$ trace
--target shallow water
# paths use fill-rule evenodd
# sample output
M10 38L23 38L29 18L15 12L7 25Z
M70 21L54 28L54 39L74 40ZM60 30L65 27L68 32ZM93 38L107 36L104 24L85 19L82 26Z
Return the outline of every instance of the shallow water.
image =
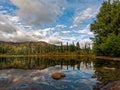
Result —
M102 60L92 60L88 58L83 58L85 59L78 57L71 58L69 57L54 57L50 58L42 57L34 57L30 58L24 57L18 58L14 58L10 57L12 58L0 58L0 90L98 90L106 84L112 81L119 80L120 78L120 65L119 67L120 62L116 62L107 60L108 61ZM59 80L55 80L51 78L52 73L54 73L55 72L63 72L67 76ZM111 67L116 69L114 70L104 69L104 67Z

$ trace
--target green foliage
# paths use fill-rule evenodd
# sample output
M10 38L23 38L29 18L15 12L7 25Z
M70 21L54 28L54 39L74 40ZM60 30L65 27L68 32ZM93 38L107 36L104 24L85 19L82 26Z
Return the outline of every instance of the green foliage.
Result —
M80 50L80 45L78 41L76 44L76 49L79 50Z
M117 36L113 34L112 34L107 37L109 38L107 38L105 43L101 44L101 49L104 54L105 55L116 56L120 56L120 34Z
M55 48L57 46L53 45L43 42L25 42L19 43L5 42L0 42L0 54L17 54L21 55L30 54L35 54L44 53L54 50L51 48Z
M18 43L8 42L4 42L0 41L0 54L3 55L3 54L6 55L48 55L46 54L51 55L80 55L81 53L83 54L87 54L91 53L89 52L90 50L89 43L86 43L84 47L86 48L80 48L80 45L78 41L75 45L73 41L73 44L68 44L68 43L67 41L66 45L63 45L62 41L61 43L58 47L58 45L51 44L44 42L24 42Z
M70 45L69 48L70 52L74 52L75 50L75 46L74 45Z
M93 22L95 23L91 24L91 31L94 32L95 36L94 41L94 48L93 46L94 52L98 55L113 56L120 56L120 1L118 0L113 0L113 2L110 2L110 0L103 2L102 7L101 6L100 11L97 16L97 20Z

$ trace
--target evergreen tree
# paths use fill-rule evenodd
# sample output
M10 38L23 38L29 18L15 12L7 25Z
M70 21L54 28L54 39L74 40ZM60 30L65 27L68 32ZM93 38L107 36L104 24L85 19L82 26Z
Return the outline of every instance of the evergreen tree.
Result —
M104 2L103 1L102 8L101 6L100 11L97 16L96 15L97 21L96 19L92 25L91 23L91 31L94 32L95 36L94 41L94 48L93 46L94 51L97 55L101 55L114 56L120 56L120 51L119 52L119 54L115 55L116 51L115 52L114 50L118 49L119 50L120 48L120 47L116 47L119 45L120 41L119 37L120 33L120 1L118 0L113 0L112 2L109 0ZM117 42L116 46L111 48L112 47L108 47L114 43L114 41L112 42L109 41L112 40L113 37ZM111 53L111 54L107 52L110 51L112 52ZM107 49L105 48L106 46L107 48ZM113 50L114 51L112 51L110 50Z
M80 45L78 41L76 44L77 51L78 50L80 50Z

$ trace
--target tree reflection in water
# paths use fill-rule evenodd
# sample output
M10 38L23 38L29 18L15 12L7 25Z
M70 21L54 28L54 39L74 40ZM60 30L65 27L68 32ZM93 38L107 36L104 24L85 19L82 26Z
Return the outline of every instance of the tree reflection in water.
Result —
M77 65L77 67L80 71L80 65L82 61L86 66L87 69L88 65L92 65L90 64L91 62L88 58L85 60L81 60L75 57L72 58L68 57L61 58L59 57L60 58L56 57L11 57L7 58L5 57L1 57L0 60L0 69L13 69L11 68L20 69L38 69L40 70L50 67L50 66L61 65L61 70L63 67L63 65L66 65L68 70L68 66L69 64L72 68L73 66L73 70L75 69L75 65Z
M96 60L87 58L75 57L8 57L10 58L5 57L1 57L0 60L0 89L6 90L4 89L12 88L15 90L23 90L26 88L38 88L50 90L52 89L53 90L61 89L66 90L73 90L77 89L84 90L98 90L104 86L106 84L110 82L115 81L120 79L120 65L119 67L120 62L116 61L102 60ZM64 72L66 75L66 77L62 79L57 81L52 79L50 75L54 72ZM108 69L103 68L105 67L109 67L108 68L114 67L116 69L112 71Z

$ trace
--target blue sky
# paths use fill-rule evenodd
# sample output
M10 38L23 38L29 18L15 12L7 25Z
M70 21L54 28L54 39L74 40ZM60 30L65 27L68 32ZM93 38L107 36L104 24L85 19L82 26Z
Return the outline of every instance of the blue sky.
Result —
M82 43L90 41L89 37L94 37L93 33L91 32L90 31L90 24L96 19L95 17L99 10L103 1L104 0L0 0L0 41L11 41L15 42L34 41L45 41L51 43L58 44L61 42L65 43L68 42L80 42Z

